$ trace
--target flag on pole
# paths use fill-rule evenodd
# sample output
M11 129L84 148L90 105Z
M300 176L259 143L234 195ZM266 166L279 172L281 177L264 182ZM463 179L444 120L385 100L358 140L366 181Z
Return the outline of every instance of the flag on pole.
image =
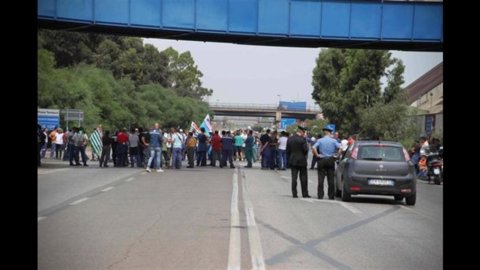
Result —
M212 132L212 127L210 121L210 117L208 113L200 126L201 128L202 126L205 130L205 131L209 133Z
M98 130L99 129L95 129L93 133L90 136L90 140L92 147L94 153L98 156L100 156L101 152L103 146L100 133Z
M191 124L190 130L188 131L196 133L200 133L201 131L197 124L196 123L192 121Z

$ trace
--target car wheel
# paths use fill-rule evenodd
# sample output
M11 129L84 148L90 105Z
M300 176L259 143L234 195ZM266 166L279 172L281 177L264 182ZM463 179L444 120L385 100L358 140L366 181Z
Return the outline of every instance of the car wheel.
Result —
M394 195L394 199L397 201L399 201L403 200L404 197L401 195Z
M341 198L343 202L344 201L347 202L351 200L351 195L346 189L345 183L344 182L341 194Z
M341 197L342 192L338 189L338 185L336 181L335 182L335 196L337 197Z
M413 194L413 195L406 197L406 204L409 205L415 205L416 201L416 194Z

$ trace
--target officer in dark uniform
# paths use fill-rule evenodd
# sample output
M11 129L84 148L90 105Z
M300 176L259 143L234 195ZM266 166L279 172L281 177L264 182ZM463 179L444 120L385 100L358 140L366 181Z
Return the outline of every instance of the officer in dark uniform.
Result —
M308 189L307 161L307 157L309 149L307 141L305 137L305 128L298 126L296 134L288 138L286 151L289 158L288 163L291 169L292 175L292 194L294 198L297 198L297 178L299 172L300 174L300 181L302 192L302 196L305 198L309 198Z

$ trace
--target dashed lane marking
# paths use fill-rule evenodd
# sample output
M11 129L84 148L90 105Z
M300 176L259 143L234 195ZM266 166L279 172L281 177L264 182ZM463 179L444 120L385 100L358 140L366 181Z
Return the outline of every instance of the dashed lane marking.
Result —
M106 192L111 190L115 187L111 186L106 188L100 191L105 192Z
M85 198L80 199L69 204L70 205L76 205L81 203L89 199L88 197L83 197Z

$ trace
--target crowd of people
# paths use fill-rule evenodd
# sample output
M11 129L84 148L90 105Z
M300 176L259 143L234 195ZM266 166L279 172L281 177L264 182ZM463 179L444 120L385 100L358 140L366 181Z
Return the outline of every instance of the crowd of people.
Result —
M320 200L324 197L323 183L326 176L329 189L327 193L329 199L334 199L334 179L335 161L338 156L357 140L354 135L342 138L328 125L323 128L323 134L318 134L316 138L307 134L305 128L298 126L295 134L291 135L287 132L267 129L261 134L250 129L230 131L230 130L215 131L210 134L202 128L199 133L187 132L174 127L161 129L160 124L156 123L148 130L138 127L132 128L128 131L124 128L114 132L103 131L101 124L92 132L98 135L100 143L100 149L92 150L92 157L88 158L86 149L93 136L89 137L82 128L73 127L68 131L58 128L51 130L38 128L38 141L39 167L42 158L46 158L47 149L50 149L50 158L69 161L70 166L88 166L88 160L97 161L101 168L109 167L110 162L115 167L132 167L143 168L148 172L155 170L162 173L164 169L181 169L186 159L186 168L202 167L206 166L235 168L233 160L247 161L245 168L252 168L253 162L260 161L261 170L285 170L291 167L292 177L292 197L297 197L297 178L299 177L302 190L302 196L308 198L307 164L308 153L312 154L310 169L317 167L318 175L318 196ZM411 150L410 155L420 177L426 173L426 159L427 151L437 151L441 146L438 139L432 139L430 145L426 137L422 137Z

